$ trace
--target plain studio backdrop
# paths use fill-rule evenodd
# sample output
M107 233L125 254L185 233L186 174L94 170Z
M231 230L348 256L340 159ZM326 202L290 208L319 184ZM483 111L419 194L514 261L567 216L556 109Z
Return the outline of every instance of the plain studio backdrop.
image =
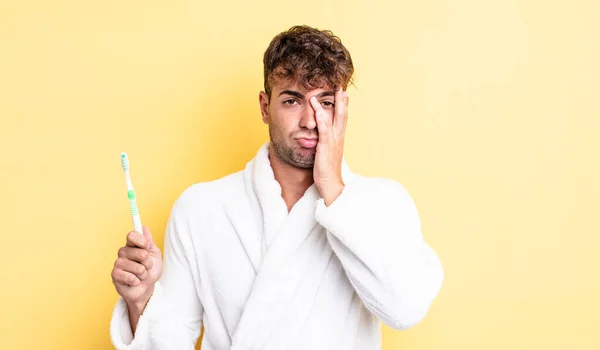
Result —
M367 175L389 177L401 182L413 196L420 213L424 237L440 256L445 272L445 283L422 324L404 332L383 327L383 350L600 349L600 154L600 4L596 1L457 0L393 1L224 1L2 0L0 14L0 349L110 349L109 320L118 296L109 277L119 249L132 226L119 152L128 151L143 224L150 227L161 250L168 213L179 194L194 182L213 180L243 167L269 135L259 113L258 96L263 84L262 55L273 36L297 23L335 31L350 51L356 67L356 87L351 87L345 157L354 171Z

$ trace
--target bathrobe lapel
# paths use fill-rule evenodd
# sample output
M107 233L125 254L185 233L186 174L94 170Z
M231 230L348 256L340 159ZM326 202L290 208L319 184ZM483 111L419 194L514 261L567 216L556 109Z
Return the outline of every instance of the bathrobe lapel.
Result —
M297 333L299 328L308 317L311 310L311 303L315 298L322 278L332 256L332 252L323 229L315 220L316 204L320 197L316 185L312 185L288 213L286 205L281 195L281 188L275 178L268 159L268 142L259 151L257 155L247 166L244 172L247 192L255 218L262 219L262 237L260 241L260 253L262 257L255 281L243 311L232 341L232 349L282 349ZM248 256L258 256L259 248L253 242L248 249L252 251Z

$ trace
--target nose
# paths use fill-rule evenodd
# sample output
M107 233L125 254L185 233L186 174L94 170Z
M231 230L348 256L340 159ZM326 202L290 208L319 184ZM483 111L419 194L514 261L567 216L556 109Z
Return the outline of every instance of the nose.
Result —
M301 113L302 113L300 121L300 127L306 128L310 130L315 129L317 124L316 122L316 118L314 109L308 104L306 104Z

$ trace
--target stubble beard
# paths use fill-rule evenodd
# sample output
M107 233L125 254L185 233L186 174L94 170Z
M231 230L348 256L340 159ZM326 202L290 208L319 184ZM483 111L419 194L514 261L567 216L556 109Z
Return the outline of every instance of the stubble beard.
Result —
M298 152L291 146L285 142L282 138L279 138L276 136L282 134L270 126L269 125L269 132L270 140L273 146L276 156L283 162L299 168L306 169L312 169L314 166L315 157L315 153L305 154Z

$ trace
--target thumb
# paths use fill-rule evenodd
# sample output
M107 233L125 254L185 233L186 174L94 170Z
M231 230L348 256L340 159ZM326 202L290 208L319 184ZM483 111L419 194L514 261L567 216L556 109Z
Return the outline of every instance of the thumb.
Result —
M147 250L152 253L159 252L158 248L154 242L153 239L152 235L149 228L145 226L142 226L143 231L143 235L146 239L148 243L146 250Z

